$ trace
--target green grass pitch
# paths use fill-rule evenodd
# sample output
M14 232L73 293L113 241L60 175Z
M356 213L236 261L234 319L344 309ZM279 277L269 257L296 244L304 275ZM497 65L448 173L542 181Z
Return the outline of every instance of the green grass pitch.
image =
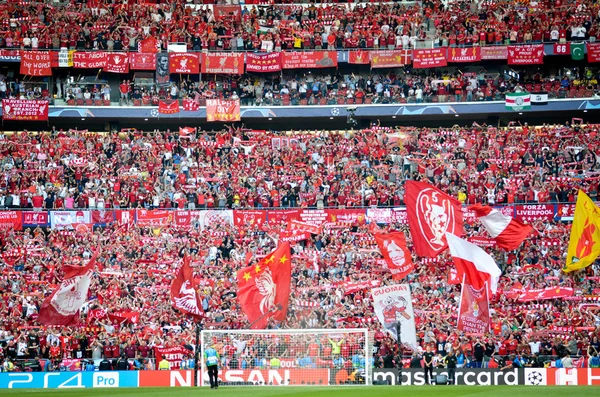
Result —
M370 396L379 397L457 397L461 396L486 397L514 397L518 396L551 397L600 396L600 387L590 386L442 386L411 386L327 387L267 387L263 386L249 387L227 387L223 386L216 390L212 390L208 387L196 388L168 388L70 389L39 389L1 390L1 397L26 396L89 397L118 397L122 396L145 397L184 397L195 396L252 397L285 396L290 397L364 397Z

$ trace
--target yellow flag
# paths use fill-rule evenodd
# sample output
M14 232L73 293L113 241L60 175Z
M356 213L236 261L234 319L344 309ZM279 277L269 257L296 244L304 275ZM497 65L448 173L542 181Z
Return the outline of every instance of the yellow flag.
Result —
M588 196L583 191L579 190L575 210L570 237L566 262L563 272L568 273L582 269L593 263L600 254L600 210Z

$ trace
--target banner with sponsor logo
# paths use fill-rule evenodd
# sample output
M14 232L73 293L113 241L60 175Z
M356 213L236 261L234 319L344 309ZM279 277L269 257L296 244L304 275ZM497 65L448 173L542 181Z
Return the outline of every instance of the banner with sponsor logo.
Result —
M20 74L28 76L52 76L51 55L49 51L22 51L21 57Z
M369 51L360 50L357 50L353 51L349 51L348 56L348 63L351 64L367 64L371 63L370 55Z
M510 46L508 48L508 57L507 57L509 65L522 65L543 64L544 50L544 44L534 45Z
M206 115L208 122L220 121L224 121L228 122L233 121L240 121L241 119L240 100L232 100L210 99L206 99Z
M91 225L91 215L90 211L84 211L79 210L75 211L54 211L50 212L50 223L52 228L57 229L74 229L81 225Z
M433 49L421 49L413 50L413 68L427 68L440 67L447 66L446 53L446 48L435 48Z
M131 388L139 386L138 377L138 371L79 371L72 372L70 371L62 372L28 372L0 373L0 389L63 389L67 387L80 388L112 388L127 387Z
M410 64L411 60L411 56L410 51L406 50L391 50L387 51L373 51L369 52L371 68L392 68L401 67L405 65Z
M277 72L282 70L282 66L281 59L282 57L280 52L275 53L263 54L258 54L246 53L246 72Z
M252 226L257 225L261 226L265 224L267 217L267 211L257 210L233 210L233 222L234 226L239 227L239 226L248 225Z
M0 211L0 229L5 229L21 231L23 227L22 216L22 211Z
M293 368L287 369L284 368L280 369L269 369L239 370L227 369L219 371L219 378L221 382L229 383L236 382L248 382L257 385L292 385L292 386L313 384L318 385L328 385L330 380L330 374L329 369L323 368L309 368L297 369ZM202 386L209 386L209 381L208 372L204 372L202 378Z
M228 52L226 53L211 53L203 54L201 63L202 65L201 72L211 74L233 74L240 75L244 73L244 53L232 53Z
M73 56L73 67L83 69L97 69L104 68L106 64L106 52L98 51L100 52L75 52Z
M489 332L490 324L490 318L489 301L487 291L487 285L480 289L477 289L463 281L457 329L472 334L482 335Z
M373 300L373 307L378 319L388 333L397 339L396 327L396 323L400 321L401 327L401 342L412 347L417 347L415 324L414 314L410 289L409 284L396 284L371 289L371 293Z
M459 368L455 370L455 384L465 386L484 386L497 385L508 386L525 385L523 369L517 369L505 370L493 369ZM400 384L404 386L421 386L426 384L425 373L422 369L403 368L400 374L396 368L387 368L385 369L373 369L373 381L382 381L386 382L390 385L394 385L398 384L398 375L402 376ZM447 369L433 368L433 380L438 375L448 375Z
M327 209L327 222L332 224L341 225L362 225L366 223L366 209L354 209L350 208L348 209Z
M593 63L595 63L600 62L600 43L589 43L588 41L587 46L587 58L588 62Z
M171 226L173 219L173 212L166 210L147 210L136 210L136 224L141 227L150 226L160 227L165 226Z
M337 52L335 51L309 51L305 52L297 51L291 52L284 52L282 58L283 69L323 68L338 67Z
M156 53L130 53L130 69L135 70L156 70Z
M480 52L481 56L481 60L502 60L507 59L508 55L508 46L487 46L485 47L481 47Z
M124 53L106 53L106 62L103 71L109 73L115 73L124 74L129 72L129 58L128 54Z
M23 220L23 226L28 227L35 227L39 226L43 227L48 226L48 222L49 218L48 212L44 211L25 211L22 216Z
M169 73L190 74L198 74L200 71L200 54L196 53L185 53L171 52L168 54L169 58Z
M154 347L154 353L157 364L164 359L163 358L170 362L170 369L179 369L181 362L185 356L189 355L193 355L193 351L189 350L182 346L177 346L173 347Z
M477 46L462 48L453 47L448 49L448 62L457 63L464 63L477 62L481 61L481 47Z
M48 120L48 114L49 102L45 100L33 100L11 99L2 99L2 108L3 112L2 117L5 120L18 120L41 121Z

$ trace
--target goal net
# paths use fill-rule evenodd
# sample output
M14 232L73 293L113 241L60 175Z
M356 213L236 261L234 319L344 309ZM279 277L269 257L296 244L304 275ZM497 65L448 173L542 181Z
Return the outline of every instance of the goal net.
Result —
M371 385L373 361L372 360L370 335L367 329L305 329L287 330L205 330L201 332L200 354L202 358L206 349L212 346L220 355L219 377L220 385L240 386L259 385L321 386L328 385ZM209 386L209 380L205 361L201 360L202 386Z

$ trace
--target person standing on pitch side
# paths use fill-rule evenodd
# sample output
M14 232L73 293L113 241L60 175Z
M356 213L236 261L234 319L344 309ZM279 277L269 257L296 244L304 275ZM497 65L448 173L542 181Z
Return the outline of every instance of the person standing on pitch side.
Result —
M212 345L206 349L204 353L204 357L205 363L207 367L210 384L211 389L218 389L218 367L220 359L219 355Z

